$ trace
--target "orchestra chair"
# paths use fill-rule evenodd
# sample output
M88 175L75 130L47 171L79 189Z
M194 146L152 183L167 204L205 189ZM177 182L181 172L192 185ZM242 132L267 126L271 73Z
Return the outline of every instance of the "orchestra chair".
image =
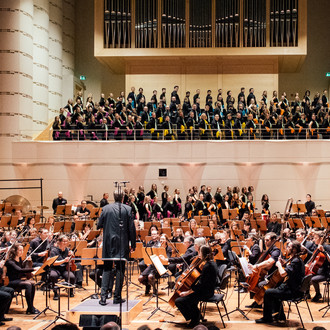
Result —
M227 271L227 265L223 264L225 265L221 265L218 269L218 285L216 286L216 290L219 294L223 294L224 296L224 298L225 300L228 292L229 282L231 275L229 271ZM228 319L229 321L229 317L227 314Z
M21 289L16 289L18 290L14 290L14 297L16 300L16 305L18 305L18 299L19 295L21 297L22 307L24 310L24 301L23 297L26 297L23 294Z
M313 323L313 317L308 303L307 298L309 291L311 279L313 275L309 274L310 275L305 276L302 283L300 290L301 294L299 297L291 299L286 300L282 300L282 304L281 308L283 309L283 301L287 301L289 309L288 310L287 319L289 319L290 310L291 308L291 304L294 303L296 307L301 323L301 324L304 329L304 326L300 311L298 307L298 306L301 302L305 301L312 321Z
M227 315L228 319L229 319L226 306L224 299L224 294L214 294L212 297L206 300L204 300L200 301L200 307L201 317L203 322L206 322L206 320L204 319L206 311L207 304L210 303L214 303L216 306L223 325L225 329L226 326L224 322L223 318L219 305L221 303Z

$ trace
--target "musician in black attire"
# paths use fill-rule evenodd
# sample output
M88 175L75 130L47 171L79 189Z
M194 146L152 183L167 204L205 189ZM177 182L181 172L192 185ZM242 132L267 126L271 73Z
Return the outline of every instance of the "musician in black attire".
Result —
M307 239L305 239L307 234L305 230L303 229L298 229L296 232L296 239L299 243L303 243L303 246L307 252L307 256L304 260L305 263L309 260L313 253L313 252L317 247L314 242Z
M188 322L190 319L189 327L193 327L199 324L200 318L200 310L198 309L198 305L199 301L204 300L211 298L214 294L217 276L217 268L215 263L213 260L213 254L211 248L205 245L200 248L199 257L204 259L206 263L203 268L201 275L198 280L191 288L189 291L185 291L180 293L180 297L176 299L175 303L178 308Z
M195 256L196 257L198 253L195 246L195 241L193 237L189 236L184 238L184 242L187 247L187 249L185 253L181 256L177 257L169 257L167 261L169 262L168 268L174 276L177 272L177 265L179 264L183 264L182 270L186 270L186 264L190 265L190 264ZM165 259L160 256L161 259L165 260ZM196 243L198 242L197 240Z
M61 192L58 193L58 198L56 198L53 200L52 207L55 215L57 207L59 205L65 205L67 204L67 200L63 198L63 193Z
M50 252L50 257L58 256L58 257L51 267L50 275L49 277L54 287L61 275L65 281L74 284L75 282L75 276L72 272L68 272L68 263L70 260L70 255L73 253L67 248L69 239L64 235L60 235L57 241L57 246L52 248ZM59 299L58 295L57 290L54 290L54 295L53 299L57 300ZM73 289L69 290L70 297L74 297Z
M316 274L312 277L311 282L315 290L315 295L312 299L313 302L318 302L322 297L321 293L320 292L320 288L319 283L324 281L329 277L330 269L329 259L330 251L330 245L326 245L326 244L321 245L321 242L324 236L324 232L320 231L316 231L318 232L314 232L313 241L315 245L315 250L317 249L325 254L326 254L326 258L323 264L318 270Z
M34 239L30 242L29 254L31 254L32 259L34 268L35 267L40 267L43 265L44 259L47 253L47 248L49 244L48 237L48 230L45 228L41 228L39 231L39 237L38 237Z
M267 232L269 233L271 232L277 234L275 235L280 235L281 229L281 225L277 220L277 216L274 212L274 214L272 214L270 221L267 226Z
M7 314L9 310L11 303L12 299L14 296L14 289L9 287L4 286L0 286L0 326L6 325L5 324L4 322L8 321L12 321L12 318L8 318L3 314ZM1 260L3 261L0 261L0 275L2 278L3 271L3 267L5 263L5 260Z
M149 265L147 266L144 261L143 259L139 264L140 271L140 275L138 279L138 281L142 284L146 286L145 293L145 295L149 294L151 287L151 281L152 277L154 280L154 277L156 270L154 266L153 265ZM161 247L161 244L159 235L157 230L154 228L151 232L151 239L146 245L146 247L152 247L156 248ZM150 276L150 280L149 282L149 278Z
M271 323L273 320L273 312L278 314L274 316L276 320L282 321L286 320L282 305L282 300L290 299L299 297L301 294L300 290L303 279L305 275L305 268L304 263L300 257L296 255L301 252L301 244L297 241L292 241L287 244L286 250L288 255L293 260L283 268L280 258L275 264L280 274L283 278L288 276L288 279L278 287L266 290L264 297L264 301L263 318L256 320L256 323Z
M259 240L255 233L249 233L247 238L246 241L247 245L249 243L253 244L248 249L248 260L251 265L254 265L258 260L261 254L260 248L259 245Z
M27 279L27 275L35 270L35 268L25 267L29 265L22 261L23 250L23 246L20 244L15 244L11 249L9 253L9 257L5 264L7 268L7 275L9 279L9 284L7 285L15 290L25 290L25 298L28 306L26 314L38 314L39 312L33 305L35 293L35 281ZM29 256L26 261L29 262L33 262Z
M108 193L104 193L103 196L103 197L100 202L100 207L104 207L106 205L110 203L108 201L109 195Z
M279 258L281 254L281 253L280 249L275 246L275 243L277 236L275 233L271 232L266 234L264 239L266 248L268 252L269 258L261 262L257 263L253 266L253 270L258 271L256 270L263 269L268 270L268 274L272 274L276 269L276 265L275 265ZM248 308L261 308L262 306L257 304L257 302L253 302L251 305L245 306ZM262 280L258 283L258 287L262 287L267 283L261 279Z
M312 195L308 194L306 196L307 201L305 202L306 212L308 216L310 216L312 212L313 209L315 209L315 203L311 200L311 196Z

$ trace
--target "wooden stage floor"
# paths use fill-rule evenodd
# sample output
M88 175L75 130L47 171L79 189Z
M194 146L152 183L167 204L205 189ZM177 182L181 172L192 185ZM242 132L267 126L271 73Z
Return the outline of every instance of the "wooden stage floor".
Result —
M230 314L230 322L225 317L226 329L251 329L255 330L274 329L278 328L287 329L296 329L301 326L294 306L291 307L293 312L290 316L290 320L284 325L259 325L255 324L254 320L262 316L262 310L250 310L244 307L252 302L249 297L249 293L241 294L241 307L247 314L249 320L245 320L238 311ZM184 319L179 312L160 300L158 307L175 315L172 317L159 311L149 320L147 319L155 308L155 299L152 299L147 305L143 306L142 312L135 317L126 328L132 330L136 329L142 325L146 324L152 329L158 328L163 329L183 329L182 325L177 325L163 321L184 322ZM6 322L6 326L0 327L4 329L12 325L20 326L22 329L37 330L42 329L48 325L56 316L54 313L47 311L45 315L41 315L38 319L34 320L32 315L25 315L26 303L23 311L20 298L19 297L17 306L14 298L8 317L14 317L13 322ZM309 302L314 319L312 323L304 302L300 308L306 329L312 329L316 326L322 326L326 329L330 329L330 312L322 319L322 312L317 311L327 303L315 303ZM74 298L70 298L70 309L79 304L82 299L93 293L94 289L94 282L89 281L89 285L83 284L87 290L80 289L76 289L76 293ZM214 305L209 304L206 311L206 326L214 324L221 329L223 328L217 309ZM150 296L144 296L144 288L140 289L131 283L129 286L129 299L141 299L144 304ZM237 305L237 293L231 285L228 291L226 302L228 311L235 309ZM35 299L35 307L41 310L45 307L45 297L42 291L37 291ZM64 315L67 310L67 295L64 291L61 295L61 310ZM163 290L166 286L166 282L161 282L159 286L160 295L163 299L168 300L167 290ZM52 309L57 310L57 306L58 302L51 299L50 304ZM132 278L133 283L137 283L137 273ZM127 294L123 290L123 298ZM323 291L323 284L321 286ZM314 293L312 290L312 297Z

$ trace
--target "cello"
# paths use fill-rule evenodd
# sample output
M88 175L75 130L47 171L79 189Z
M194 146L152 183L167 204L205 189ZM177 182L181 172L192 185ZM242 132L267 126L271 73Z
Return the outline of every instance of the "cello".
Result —
M326 259L326 255L323 252L322 253L318 247L313 253L312 257L310 259L305 266L305 274L306 276L311 274L313 275L317 274L318 271L322 266ZM330 231L328 229L322 238L321 241L319 245L323 245L323 244L328 236Z
M256 292L257 289L258 291L257 285L259 281L259 279L264 277L265 276L267 271L265 269L261 269L257 268L259 269L254 269L252 273L247 277L245 282L249 285L248 289L252 292ZM279 236L277 239L273 241L269 248L261 255L256 263L256 265L268 259L269 257L270 250L272 249L276 242L280 240Z
M174 292L170 298L168 302L171 307L175 307L175 300L179 297L181 292L188 291L191 287L197 280L200 276L203 268L205 264L205 259L199 258L201 257L197 256L193 260L191 264L179 277L174 287Z

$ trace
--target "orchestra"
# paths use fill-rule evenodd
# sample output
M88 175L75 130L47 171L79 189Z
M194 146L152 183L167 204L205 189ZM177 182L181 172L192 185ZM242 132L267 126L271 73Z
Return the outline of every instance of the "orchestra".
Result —
M246 308L263 309L263 316L255 323L270 323L276 321L286 321L281 301L298 295L300 286L305 275L311 275L311 291L316 294L310 299L313 303L321 301L322 297L320 285L328 279L330 259L329 233L321 218L322 211L316 212L323 227L317 228L312 226L307 207L301 218L302 227L292 227L291 216L277 212L270 213L270 206L268 196L264 194L261 202L262 212L258 215L254 199L253 188L228 187L225 194L221 194L221 188L217 187L215 195L212 194L212 187L202 185L199 194L196 186L190 189L183 208L178 188L171 192L167 185L164 190L158 200L157 185L152 185L150 190L146 195L141 185L136 196L134 188L125 191L123 206L127 211L132 222L137 241L142 242L142 251L154 253L158 249L164 248L165 253L157 256L175 282L169 282L172 296L168 301L171 306L176 306L190 326L197 325L201 320L198 302L211 297L215 292L215 286L219 281L218 275L223 268L238 267L239 281L245 285L239 289L241 294L249 293L252 301ZM17 230L13 229L2 231L0 268L4 279L0 288L0 324L11 319L4 316L10 311L10 303L15 291L24 289L27 305L26 314L38 314L38 309L34 305L36 282L41 279L42 287L49 279L54 301L59 299L59 292L56 288L56 284L63 280L73 286L68 289L68 296L74 297L76 287L84 286L83 275L88 269L81 265L79 259L75 261L80 242L85 242L87 249L95 247L102 249L110 241L104 238L105 215L104 211L92 218L96 211L84 201L76 208L72 208L72 214L64 225L59 225L65 216L57 214L56 206L69 203L63 199L63 194L59 193L53 204L55 213L44 223L36 221L36 214L19 214L19 218L24 218ZM102 289L100 304L105 305L107 299L114 298L114 303L126 301L121 298L122 276L126 266L120 271L120 264L116 261L110 261L91 268L86 276L96 282L96 286ZM151 292L155 295L159 293L157 282L160 278L157 268L144 256L139 259L139 269L138 282L145 285L145 296ZM48 259L56 256L56 260L50 267L49 278L44 274L39 277L33 275ZM250 270L249 274L245 274L238 264L233 263L232 255L245 259ZM193 268L199 274L192 284L182 286L182 280ZM104 193L102 201L104 210L111 207L108 201L109 193ZM307 206L313 204L307 194ZM262 227L257 225L258 221L266 222ZM113 293L113 287L118 276L118 282ZM135 243L132 242L127 251L131 250ZM32 234L32 230L37 231L37 238ZM109 275L104 276L105 268ZM96 230L96 235L89 236Z

